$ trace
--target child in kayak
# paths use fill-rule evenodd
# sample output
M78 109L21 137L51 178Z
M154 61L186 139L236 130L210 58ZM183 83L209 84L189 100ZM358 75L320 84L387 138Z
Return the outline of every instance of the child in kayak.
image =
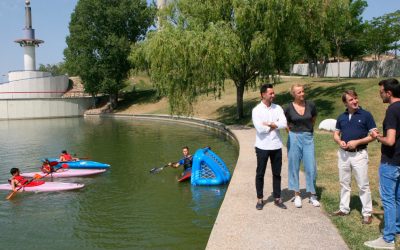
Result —
M61 154L59 158L59 162L75 161L77 161L80 159L72 157L66 150L63 150L61 153Z
M24 178L24 177L20 175L20 170L17 168L11 168L10 173L12 176L10 180L9 181L12 187L13 192L14 191L17 191L23 187L37 186L42 184L45 182L43 181L32 181L35 179L28 180Z
M15 191L17 187L24 185L29 181L24 178L24 177L20 175L20 172L18 168L11 168L10 173L12 176L13 177L9 180L12 187L12 190Z
M43 163L41 167L41 171L44 173L50 173L55 172L54 168L48 159L45 159L43 162Z

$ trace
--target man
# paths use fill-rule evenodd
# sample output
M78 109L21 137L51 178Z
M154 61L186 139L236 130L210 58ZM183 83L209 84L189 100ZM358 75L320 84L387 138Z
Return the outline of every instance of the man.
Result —
M389 79L379 82L380 90L380 95L384 103L389 103L383 123L383 136L377 131L371 135L381 143L381 158L379 170L380 188L380 192L384 214L384 223L383 236L375 240L364 242L366 246L378 249L395 249L395 236L400 234L400 147L400 83L395 79Z
M255 148L257 159L257 166L255 182L258 201L257 200L256 209L261 210L264 204L263 199L264 177L268 158L270 158L273 178L273 190L274 204L280 208L284 209L288 208L283 203L281 199L281 178L282 156L282 140L278 129L285 129L287 125L287 121L282 108L280 106L273 103L275 96L274 90L272 84L263 84L260 89L261 101L252 111L252 118L253 124L256 130L256 137Z
M360 107L357 94L354 90L346 90L342 96L342 100L347 110L338 117L334 134L334 141L339 145L338 158L339 179L341 187L340 200L340 209L332 214L335 216L345 216L350 213L351 181L351 175L352 171L359 188L359 194L362 205L362 224L370 224L372 221L372 204L371 193L369 185L368 170L368 159L367 144L373 140L373 137L369 134L376 129L376 125L372 115L367 111Z
M171 167L177 168L182 165L184 168L184 172L181 174L184 175L187 171L191 171L192 163L192 155L190 155L189 150L190 149L186 146L185 145L182 149L183 157L182 159L175 163L168 163L168 166L173 166Z

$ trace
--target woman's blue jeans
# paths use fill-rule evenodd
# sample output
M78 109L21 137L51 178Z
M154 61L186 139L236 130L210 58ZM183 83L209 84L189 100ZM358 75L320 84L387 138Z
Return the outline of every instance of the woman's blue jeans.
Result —
M315 184L317 173L315 155L313 134L310 132L289 132L288 143L287 142L288 154L288 188L296 192L300 192L299 183L299 178L300 164L302 160L303 162L306 178L306 191L315 194L316 192L315 188Z
M396 234L400 233L400 170L400 166L389 165L385 163L381 163L379 168L380 190L381 198L384 211L384 220L383 239L387 242L393 242Z

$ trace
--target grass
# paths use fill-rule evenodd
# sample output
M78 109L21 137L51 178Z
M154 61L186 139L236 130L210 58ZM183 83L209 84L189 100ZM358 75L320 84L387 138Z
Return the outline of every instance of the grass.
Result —
M340 96L345 89L354 89L358 94L361 106L373 114L378 127L382 132L381 125L384 117L386 106L382 102L379 96L378 79L344 79L338 83L336 79L330 78L325 79L305 78L282 78L282 82L274 87L277 95L275 102L282 105L289 103L292 99L289 93L290 86L294 83L300 83L305 84L306 88L307 99L315 101L319 113L317 123L328 118L335 118L345 110ZM339 208L339 196L340 190L337 165L337 154L338 146L334 143L331 133L315 130L315 144L318 167L317 189L323 208L328 214ZM251 89L245 92L244 101L245 118L238 120L236 116L236 89L231 81L227 81L221 99L216 99L212 96L200 96L194 107L194 116L215 120L228 124L240 124L252 126L251 119L251 110L259 101L259 91ZM351 213L346 217L329 217L338 229L343 238L351 249L368 249L363 246L364 241L374 239L378 237L383 226L382 215L375 215L372 225L361 225L361 204L358 194L358 188L353 178L352 184ZM126 113L168 113L167 103L165 99L156 99L148 92L137 92L130 97L132 98L117 112ZM378 169L380 157L380 144L373 142L368 146L369 156L369 175L374 211L382 211L379 190ZM143 75L137 83L144 89L151 90L150 84Z

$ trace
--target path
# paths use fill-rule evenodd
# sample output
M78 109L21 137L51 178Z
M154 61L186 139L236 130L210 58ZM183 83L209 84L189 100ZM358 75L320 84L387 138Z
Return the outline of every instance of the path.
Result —
M268 198L267 203L261 211L255 209L256 202L255 179L256 159L254 149L255 129L231 128L240 143L239 158L231 181L210 236L207 246L207 250L232 249L344 249L349 249L335 227L321 208L316 208L308 203L308 198L303 198L303 208L295 208L294 204L290 201L292 193L287 190L287 158L283 156L282 175L282 198L289 209L283 210L273 205L271 194L272 190L271 169L268 163L264 191L264 200ZM300 176L301 188L305 187L303 172Z

